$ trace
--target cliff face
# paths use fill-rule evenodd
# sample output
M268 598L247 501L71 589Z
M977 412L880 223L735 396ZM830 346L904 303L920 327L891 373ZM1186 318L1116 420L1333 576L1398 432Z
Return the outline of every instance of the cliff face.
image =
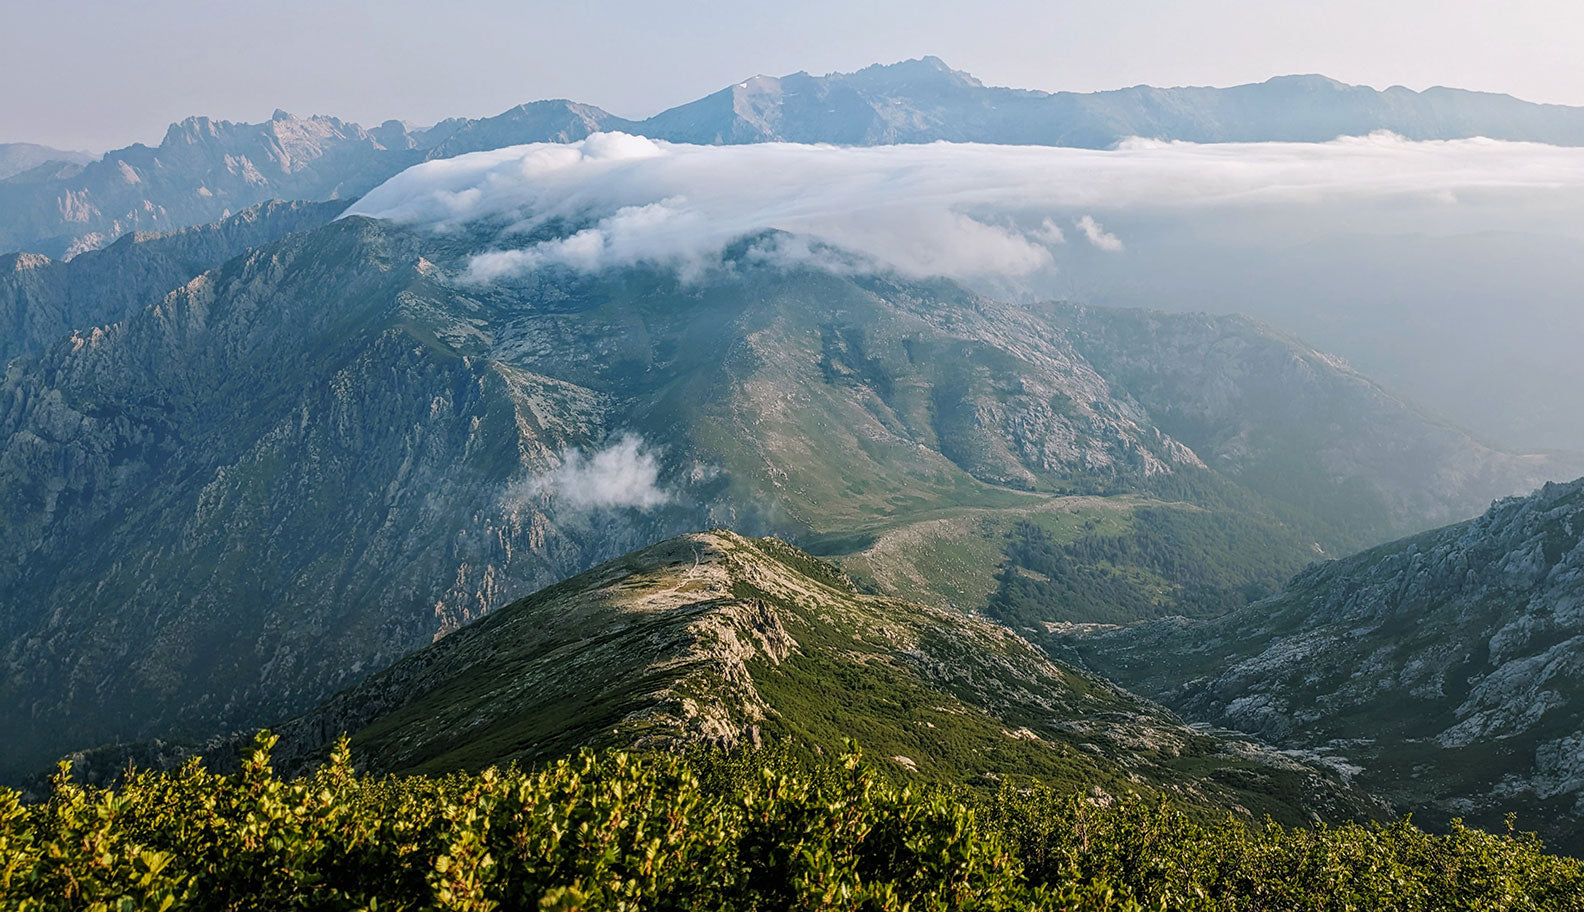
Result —
M1172 705L1189 717L1258 735L1280 745L1316 751L1357 768L1356 782L1434 821L1457 816L1495 827L1506 810L1518 810L1520 823L1575 851L1584 843L1584 690L1578 686L1584 657L1584 488L1584 480L1547 485L1529 497L1501 500L1480 518L1315 567L1296 578L1282 595L1217 621L1156 623L1076 641L1095 668Z
M84 331L55 346L35 371L14 373L6 388L0 463L11 499L5 512L6 694L13 759L69 739L103 740L110 733L255 718L260 707L296 705L405 652L496 599L493 560L518 540L548 535L534 515L483 514L521 458L520 439L559 446L560 432L519 432L518 398L535 395L538 385L436 349L397 328L401 291L417 276L389 268L377 236L339 225L307 247L293 242L192 282L125 323ZM548 545L525 575L542 584L572 571ZM567 399L553 388L537 397L553 414Z

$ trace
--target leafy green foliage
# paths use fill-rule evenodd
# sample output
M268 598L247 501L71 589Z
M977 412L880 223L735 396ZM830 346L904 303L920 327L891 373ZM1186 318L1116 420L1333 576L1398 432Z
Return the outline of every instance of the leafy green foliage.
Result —
M1581 909L1584 865L1546 854L1533 836L1491 835L1457 826L1445 836L1427 835L1408 824L1311 830L1196 822L1164 804L1123 801L1107 807L1046 789L1006 787L990 798L890 784L851 754L834 763L803 765L776 751L647 756L586 752L536 771L496 770L439 777L372 777L355 772L344 740L327 763L303 779L281 780L270 769L271 736L263 734L234 775L218 776L192 762L176 773L134 773L115 791L78 786L62 771L47 802L26 806L14 792L0 793L0 908L112 910L221 909L544 909L1140 910Z

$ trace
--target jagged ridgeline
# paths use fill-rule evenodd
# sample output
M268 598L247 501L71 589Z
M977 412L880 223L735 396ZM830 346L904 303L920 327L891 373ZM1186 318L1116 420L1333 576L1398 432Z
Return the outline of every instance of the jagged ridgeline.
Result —
M1392 543L1303 572L1278 596L1213 621L1162 621L1070 640L1088 664L1127 686L1152 695L1193 718L1250 733L1270 743L1323 755L1354 769L1353 781L1433 824L1460 817L1494 829L1512 811L1521 826L1541 831L1550 843L1575 854L1584 850L1584 545L1584 484L1550 484L1528 497L1503 500L1478 519Z
M1350 370L1252 321L1003 304L952 284L771 266L730 250L723 268L685 281L669 270L634 268L584 276L551 269L481 287L457 280L481 240L353 217L264 244L187 281L185 250L220 254L325 211L285 208L166 238L139 238L62 264L17 257L0 285L11 324L44 327L23 340L0 388L0 690L4 775L26 776L68 750L151 737L201 738L290 716L490 610L636 547L702 527L777 534L833 559L872 590L963 612L992 610L1021 627L1119 618L1094 612L1095 592L1125 591L1128 617L1197 612L1264 594L1303 563L1466 514L1559 470L1544 459L1508 455L1415 411ZM991 602L1008 584L997 568L1028 526L1084 570L1091 587L1002 612ZM163 263L137 293L91 294L143 264ZM625 483L609 486L592 466L614 466ZM1175 554L1166 539L1208 543ZM47 326L73 325L69 336L48 340Z
M930 57L846 74L758 76L640 121L623 119L591 105L560 99L528 102L486 119L451 118L421 129L392 120L370 129L329 116L297 117L278 110L269 121L248 125L195 116L172 125L156 147L135 144L98 158L22 144L0 145L0 248L66 256L108 244L124 233L204 224L270 199L352 199L416 162L525 143L574 141L604 129L687 143L730 144L780 141L853 145L947 141L1108 148L1132 136L1200 142L1321 141L1385 130L1413 139L1482 137L1584 146L1584 109L1524 102L1512 97L1436 87L1419 94L1399 86L1381 92L1316 76L1293 76L1224 89L1136 87L1097 93L1049 92L993 87Z

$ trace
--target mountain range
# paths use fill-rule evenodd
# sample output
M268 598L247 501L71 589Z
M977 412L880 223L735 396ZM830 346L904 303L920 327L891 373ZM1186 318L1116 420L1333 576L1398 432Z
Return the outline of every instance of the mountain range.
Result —
M454 118L420 130L392 120L369 129L328 116L301 118L278 111L266 123L248 124L193 117L171 126L158 146L132 145L87 162L74 153L5 152L0 161L32 162L28 170L0 168L0 251L22 250L61 257L106 245L130 230L161 230L208 223L270 199L301 200L352 199L416 162L530 142L565 142L612 129L686 144L793 142L856 145L945 141L1107 148L1130 136L1196 142L1319 141L1386 130L1414 140L1480 137L1584 146L1584 109L1524 102L1508 96L1443 88L1414 92L1398 86L1381 91L1314 76L1288 76L1231 88L1158 88L1142 86L1095 93L1047 92L987 86L931 56L845 74L757 76L643 120L626 120L593 106L565 100L535 101L482 119Z
M1584 466L1496 450L1416 412L1338 363L1251 321L1019 306L979 296L955 284L762 263L749 242L716 274L685 281L668 269L636 268L593 275L551 270L485 286L456 282L480 239L353 217L293 232L186 280L183 258L323 222L323 207L268 206L208 229L131 240L66 263L14 257L1 298L65 320L86 300L98 308L66 335L11 361L0 394L0 694L16 710L0 721L14 771L85 744L244 727L294 712L510 600L655 539L713 525L782 535L844 560L874 589L973 611L988 605L1007 531L1027 521L1067 540L1124 538L1156 543L1121 562L1145 617L1171 612L1203 584L1235 606L1272 590L1307 561L1464 516L1497 497ZM1210 557L1161 562L1154 547L1187 534L1212 537L1244 562L1206 582ZM1191 344L1224 353L1206 361Z

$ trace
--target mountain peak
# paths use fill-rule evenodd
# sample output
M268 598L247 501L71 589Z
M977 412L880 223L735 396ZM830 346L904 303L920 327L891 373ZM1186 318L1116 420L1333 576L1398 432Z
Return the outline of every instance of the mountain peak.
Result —
M1261 84L1266 86L1295 88L1313 91L1320 90L1331 90L1344 91L1362 87L1352 85L1321 74L1289 74L1271 77Z
M219 126L225 124L225 121L216 122L207 116L195 115L173 123L168 128L161 145L165 147L177 144L190 144L202 138L215 135Z
M925 56L888 64L874 64L850 74L830 74L827 78L844 79L860 84L895 88L933 86L946 86L962 88L984 88L983 83L969 73L953 69L937 56Z
M16 252L0 256L0 272L21 272L43 268L55 262L45 255L27 252Z

